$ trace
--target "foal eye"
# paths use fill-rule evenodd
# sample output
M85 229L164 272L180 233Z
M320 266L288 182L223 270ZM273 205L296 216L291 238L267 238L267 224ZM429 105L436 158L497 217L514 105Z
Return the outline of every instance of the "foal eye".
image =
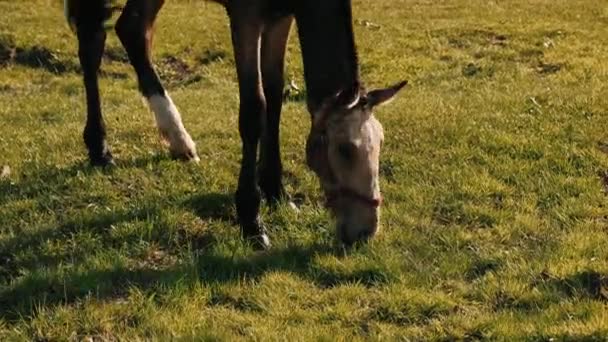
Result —
M354 144L350 143L343 143L338 145L338 152L340 156L341 159L345 161L350 162L355 159L356 151L356 147Z

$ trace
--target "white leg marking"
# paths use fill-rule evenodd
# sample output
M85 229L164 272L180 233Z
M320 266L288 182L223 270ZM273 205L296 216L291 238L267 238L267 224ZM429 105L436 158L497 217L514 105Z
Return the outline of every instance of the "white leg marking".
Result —
M163 95L154 95L147 99L149 104L150 108L154 113L158 128L162 137L169 142L171 153L176 157L195 161L199 161L196 151L195 144L186 130L182 122L181 115L168 94L166 93Z

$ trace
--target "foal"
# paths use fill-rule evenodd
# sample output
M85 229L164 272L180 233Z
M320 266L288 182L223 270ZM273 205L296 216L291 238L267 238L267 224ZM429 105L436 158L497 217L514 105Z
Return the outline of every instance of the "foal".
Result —
M313 122L306 149L308 165L318 176L327 199L328 206L337 219L337 237L346 245L371 238L377 232L381 200L378 175L380 149L383 139L383 128L371 113L374 107L390 100L407 82L402 82L385 89L367 92L360 84L358 61L354 39L350 0L211 0L223 4L229 17L240 92L239 130L242 142L242 158L236 198L237 215L243 234L259 248L267 248L271 244L258 215L262 194L271 202L283 200L286 196L282 182L282 168L279 143L279 128L284 82L284 60L289 32L294 19L298 26L308 95L307 104ZM116 30L138 75L141 91L149 100L161 131L171 143L171 150L178 158L197 159L194 145L182 124L177 110L162 87L150 61L150 45L154 20L164 0L128 0L117 23ZM111 10L105 0L67 0L69 18L78 33L89 109L85 138L93 164L106 164L111 157L105 143L99 103L96 74L103 49L105 34L101 25ZM259 167L258 162L258 145L260 150Z

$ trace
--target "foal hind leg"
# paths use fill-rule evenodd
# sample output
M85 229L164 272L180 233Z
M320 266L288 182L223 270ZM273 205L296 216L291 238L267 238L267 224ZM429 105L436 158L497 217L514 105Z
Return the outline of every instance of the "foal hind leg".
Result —
M87 119L83 135L84 140L87 147L91 164L95 166L105 166L113 163L113 159L106 142L106 131L101 109L98 79L98 71L100 66L105 44L106 34L103 27L104 11L103 1L94 1L89 6L74 8L73 17L68 19L75 24L78 40L78 52L83 74L87 105Z
M242 143L242 156L238 187L235 195L238 220L244 237L252 241L255 248L260 249L268 248L270 244L263 225L260 220L259 215L261 196L257 183L257 172L256 167L258 146L266 110L266 104L262 88L262 83L260 69L260 37L262 33L262 21L255 17L247 17L247 11L239 12L235 11L235 15L231 17L231 31L239 85L240 102L239 109L239 131Z
M282 181L282 164L281 160L279 135L280 121L283 99L284 75L284 61L287 41L293 18L290 16L279 19L267 27L262 37L261 64L263 87L267 105L267 113L260 150L259 181L260 186L267 200L273 204L287 197Z
M168 142L170 151L174 158L185 160L198 161L195 145L191 137L186 130L182 122L181 116L169 95L165 90L151 62L151 49L154 24L157 15L163 5L164 0L129 0L116 24L116 31L121 42L127 51L130 61L136 72L141 92L146 99L155 116L157 125L162 138Z

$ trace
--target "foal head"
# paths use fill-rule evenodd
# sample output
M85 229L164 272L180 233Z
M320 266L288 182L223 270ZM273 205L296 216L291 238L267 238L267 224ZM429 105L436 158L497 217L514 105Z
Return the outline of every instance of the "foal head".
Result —
M374 236L378 229L380 208L382 201L379 183L379 163L380 149L384 139L383 128L372 112L373 108L391 100L408 82L402 82L389 88L367 92L356 84L353 89L341 92L323 104L318 112L314 113L312 129L308 138L306 149L308 166L316 173L319 178L327 200L327 205L336 217L337 235L340 241L348 247L358 241L365 241Z

